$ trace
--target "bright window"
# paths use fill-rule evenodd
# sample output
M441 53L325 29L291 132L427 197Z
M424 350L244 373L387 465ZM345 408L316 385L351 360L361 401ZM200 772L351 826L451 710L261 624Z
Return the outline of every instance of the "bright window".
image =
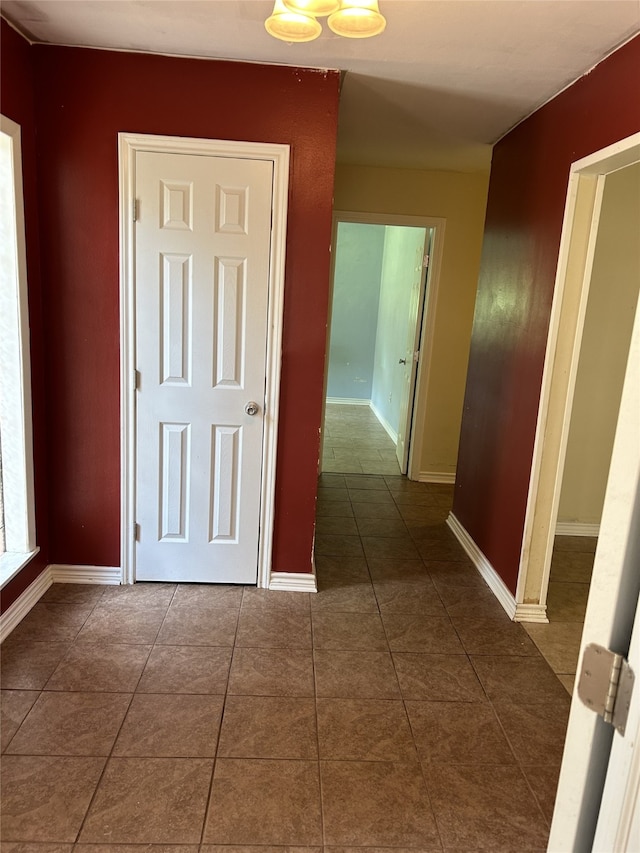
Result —
M0 540L0 586L5 585L36 552L33 477L32 428L29 338L20 126L0 115L0 455L0 512L2 516Z

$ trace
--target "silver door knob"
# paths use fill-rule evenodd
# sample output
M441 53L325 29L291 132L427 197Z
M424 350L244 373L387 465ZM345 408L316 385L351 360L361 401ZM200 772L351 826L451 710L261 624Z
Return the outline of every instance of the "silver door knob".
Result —
M250 401L252 402L247 403L245 407L245 411L248 415L252 416L256 415L259 411L259 406L256 402Z
M406 357L405 359L401 358L398 363L401 364L405 364L406 366L407 361Z

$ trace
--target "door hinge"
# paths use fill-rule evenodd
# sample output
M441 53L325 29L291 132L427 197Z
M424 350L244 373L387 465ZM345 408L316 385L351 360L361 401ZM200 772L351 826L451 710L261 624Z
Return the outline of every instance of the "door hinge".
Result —
M134 380L133 384L134 386L134 390L139 390L140 386L140 371L136 369L134 369Z
M590 644L585 647L578 683L578 696L585 705L615 727L621 735L624 735L635 678L633 671L624 657L597 644Z
M134 222L138 221L139 215L139 200L135 197L132 204L132 218Z
M424 269L428 269L430 259L429 254L425 254L423 258L423 267Z
M134 523L133 527L134 537L134 541L139 542L140 540L140 524L138 523Z
M413 352L413 360L416 364L419 362L420 352L419 350Z

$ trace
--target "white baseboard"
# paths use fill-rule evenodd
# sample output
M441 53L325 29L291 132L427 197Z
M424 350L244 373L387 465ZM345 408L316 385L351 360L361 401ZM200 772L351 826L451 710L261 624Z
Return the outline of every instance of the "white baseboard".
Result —
M370 406L370 399L356 398L328 397L327 396L326 401L327 404L349 405Z
M397 443L398 434L380 412L372 401L370 401L369 404L371 410L374 414L377 419L395 444Z
M561 522L557 522L555 531L556 535L571 536L593 537L597 538L599 535L600 523Z
M53 582L58 583L100 584L107 585L119 585L122 581L122 572L120 567L112 567L77 565L52 564L48 567L52 574Z
M516 610L514 620L520 622L543 623L547 624L549 620L546 613L546 605L538 604L516 604Z
M5 640L18 624L22 621L53 583L71 583L117 585L121 583L122 573L120 567L108 567L50 564L43 571L0 617L0 643ZM315 568L313 573L296 573L272 572L268 589L287 591L317 592Z
M476 544L472 538L453 513L449 513L447 524L450 528L468 555L479 572L509 616L513 620L516 615L517 607L515 598L502 579Z
M53 583L53 576L48 566L40 574L0 617L0 642L4 641L41 598Z
M455 472L437 472L425 471L419 473L418 480L419 482L439 484L454 484L456 475Z
M315 573L301 573L271 572L269 586L270 590L301 592L317 592L316 578Z
M450 528L510 618L514 621L525 622L548 623L546 612L546 605L517 603L515 597L504 583L502 579L466 530L452 512L447 519L447 524Z

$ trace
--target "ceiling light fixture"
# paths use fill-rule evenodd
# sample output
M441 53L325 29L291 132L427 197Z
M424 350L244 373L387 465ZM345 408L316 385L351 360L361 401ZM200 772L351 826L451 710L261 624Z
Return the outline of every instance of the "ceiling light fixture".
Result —
M386 28L386 18L379 12L378 0L349 0L349 2L341 2L340 9L328 17L328 25L333 32L340 36L351 38L366 38L380 34Z
M339 0L284 0L285 6L292 12L319 17L330 15L339 10L341 4Z
M386 28L386 20L379 10L377 0L275 0L272 14L265 22L266 31L274 37L287 42L304 42L313 40L321 34L322 28L316 17L328 16L329 28L337 35L349 38L366 38L380 34Z
M322 31L321 24L312 16L307 14L289 10L282 0L275 0L273 11L271 15L265 22L265 28L270 35L278 39L288 42L304 42L311 41L318 37Z

